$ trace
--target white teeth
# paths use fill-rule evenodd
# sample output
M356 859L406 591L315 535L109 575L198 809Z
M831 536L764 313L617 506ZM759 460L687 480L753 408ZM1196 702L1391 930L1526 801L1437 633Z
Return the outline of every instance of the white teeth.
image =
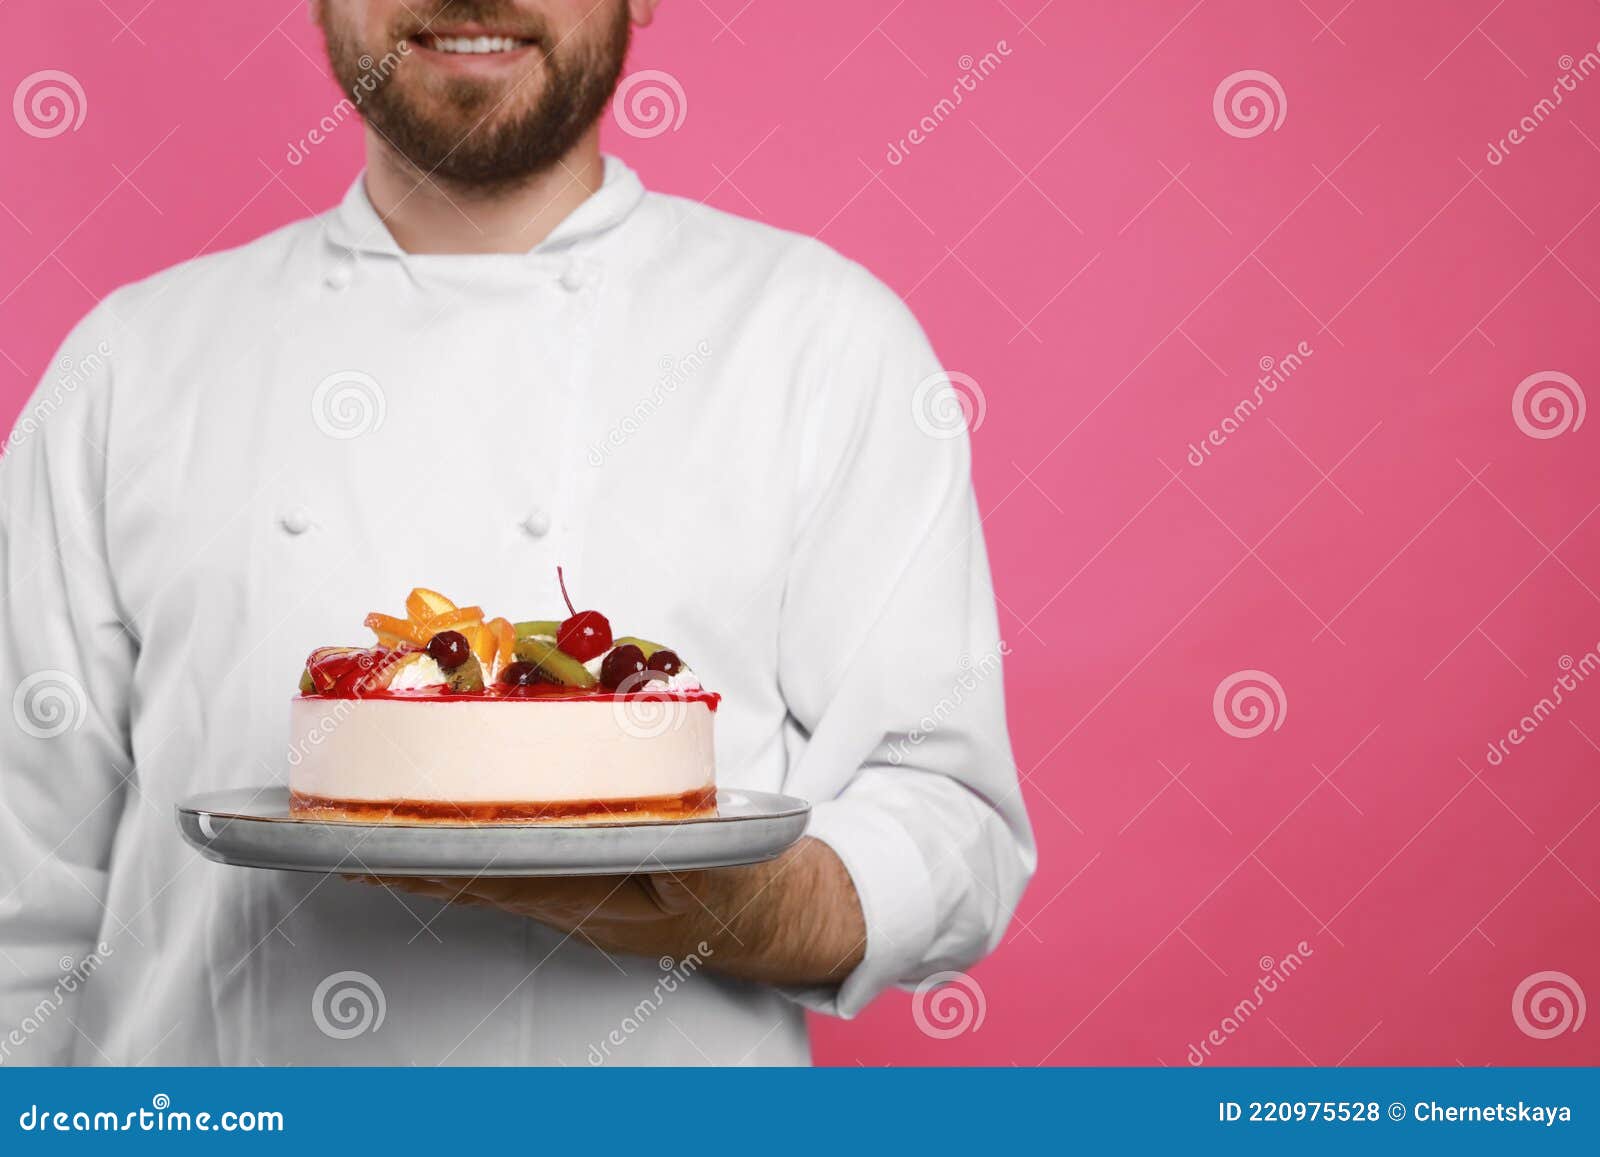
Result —
M512 51L523 46L522 42L514 38L494 36L464 37L440 37L436 36L431 38L430 46L436 51L459 54L485 54Z

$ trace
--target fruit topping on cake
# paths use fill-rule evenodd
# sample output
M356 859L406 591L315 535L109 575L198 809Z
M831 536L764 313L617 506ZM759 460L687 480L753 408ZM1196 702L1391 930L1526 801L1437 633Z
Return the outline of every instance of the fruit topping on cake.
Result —
M557 567L558 580L568 613L567 619L518 621L486 617L479 606L460 607L435 589L415 588L406 599L404 618L374 611L364 622L377 638L374 647L322 647L311 653L299 684L302 695L340 698L460 695L535 697L617 696L704 693L698 680L672 649L630 635L614 639L609 621L596 610L576 610L568 594L562 569Z
M604 654L613 646L612 631L608 620L596 611L576 611L567 592L562 568L557 567L558 580L570 617L561 623L557 631L557 641L562 651L581 662L587 662Z

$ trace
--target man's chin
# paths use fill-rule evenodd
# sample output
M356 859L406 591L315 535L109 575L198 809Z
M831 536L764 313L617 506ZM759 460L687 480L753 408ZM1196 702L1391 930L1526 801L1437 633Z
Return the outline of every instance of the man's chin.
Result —
M415 116L433 123L461 120L465 128L487 116L497 120L513 118L507 113L524 114L541 99L546 80L538 57L512 68L497 68L491 71L450 75L430 75L424 72L405 77L395 87L394 98Z
M395 92L389 95L387 114L379 119L390 123L378 125L381 132L397 143L402 140L419 142L423 152L437 155L460 149L484 149L513 135L540 97L541 80L523 80L522 84L475 79L455 82L446 89L429 86L423 91Z

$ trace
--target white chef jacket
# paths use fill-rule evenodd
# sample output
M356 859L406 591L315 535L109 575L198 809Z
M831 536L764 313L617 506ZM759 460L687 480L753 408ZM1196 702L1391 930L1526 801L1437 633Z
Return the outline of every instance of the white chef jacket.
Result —
M996 944L1036 861L1004 722L997 624L964 433L928 416L936 358L904 303L871 276L816 241L646 190L627 167L608 157L603 185L533 251L520 255L409 255L399 250L357 181L333 211L115 291L74 330L19 421L0 469L0 686L18 726L0 718L0 1061L145 1064L624 1063L805 1063L804 1006L851 1016L885 988L970 964ZM603 954L526 918L396 894L334 877L232 868L204 860L179 838L174 805L196 792L285 781L289 701L307 653L318 645L370 643L360 621L422 585L511 618L560 616L557 563L580 606L602 610L618 631L668 641L724 699L715 728L719 783L802 796L816 805L808 831L838 852L858 890L868 931L864 959L839 988L790 993L697 971L662 993L663 961ZM352 1036L317 1003L340 973L362 974L381 995L382 1022Z

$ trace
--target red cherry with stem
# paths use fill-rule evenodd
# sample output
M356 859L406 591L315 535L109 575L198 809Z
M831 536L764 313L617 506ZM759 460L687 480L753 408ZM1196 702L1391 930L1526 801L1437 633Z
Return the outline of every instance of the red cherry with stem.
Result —
M581 662L587 662L610 649L613 641L612 631L608 620L597 611L576 611L565 587L563 568L558 566L558 581L571 616L558 627L557 643L560 650Z

